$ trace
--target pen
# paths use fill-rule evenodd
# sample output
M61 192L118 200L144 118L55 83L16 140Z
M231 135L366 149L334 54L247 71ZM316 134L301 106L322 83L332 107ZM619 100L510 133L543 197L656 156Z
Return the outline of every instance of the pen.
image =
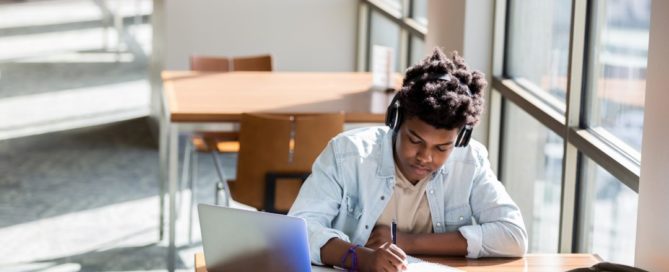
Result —
M396 244L397 227L397 223L395 218L392 219L391 228L391 235L392 243L395 244Z

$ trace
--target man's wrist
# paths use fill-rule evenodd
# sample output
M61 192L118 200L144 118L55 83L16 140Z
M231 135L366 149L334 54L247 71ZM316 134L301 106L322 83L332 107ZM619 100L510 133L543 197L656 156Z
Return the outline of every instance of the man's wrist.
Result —
M371 258L373 251L372 249L365 247L359 247L355 249L355 250L358 257L358 269L361 271L370 271L369 266L369 262Z
M404 252L408 253L413 251L415 244L415 237L417 236L407 233L400 233L402 234L398 234L398 244L397 244Z

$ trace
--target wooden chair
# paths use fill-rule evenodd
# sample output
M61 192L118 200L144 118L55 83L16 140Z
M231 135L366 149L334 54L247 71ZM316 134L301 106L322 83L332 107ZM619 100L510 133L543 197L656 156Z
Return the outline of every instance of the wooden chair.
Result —
M226 57L221 57L199 56L190 56L190 69L194 71L215 72L227 72L232 71L232 60Z
M273 71L272 55L259 55L257 56L247 56L231 58L224 57L202 56L190 56L190 68L194 71L217 72L244 71Z
M192 222L192 209L195 203L195 182L197 179L197 156L198 152L205 152L211 154L220 181L225 181L226 179L222 166L218 157L218 153L235 153L239 151L239 133L235 132L196 132L191 137L184 148L183 172L181 180L182 186L186 181L191 191L189 216L189 220ZM272 59L271 55L260 55L234 58L206 56L190 56L190 67L192 71L215 72L248 71L272 71ZM189 242L192 235L192 223L189 226Z
M273 71L272 66L272 59L271 55L260 55L254 56L237 57L232 59L225 57L199 56L191 56L190 59L191 70L196 71L219 72L242 71ZM217 132L215 133L197 133L192 137L191 141L196 151L207 152L216 150L215 145L219 146L218 151L225 153L234 153L239 151L239 144L237 141L239 134L235 132L229 132L225 133Z
M233 200L269 212L286 213L292 205L303 182L310 173L313 162L326 146L330 139L342 131L344 122L344 114L300 115L281 115L243 114L240 129L240 149L237 166L237 178L228 185Z
M274 71L273 66L272 59L271 55L260 55L256 56L252 56L238 57L233 58L231 66L233 71Z

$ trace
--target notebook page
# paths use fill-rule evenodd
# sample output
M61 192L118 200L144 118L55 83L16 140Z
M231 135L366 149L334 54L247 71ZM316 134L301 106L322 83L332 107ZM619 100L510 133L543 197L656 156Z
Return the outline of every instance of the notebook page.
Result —
M461 270L444 265L436 263L427 262L421 259L411 256L407 256L408 266L407 272L448 272L463 271Z
M407 254L408 269L404 272L464 272L461 270L441 264L428 262L418 258L408 255ZM312 271L317 272L315 271L322 272L328 271L347 270L336 266L332 268L317 266L312 265Z

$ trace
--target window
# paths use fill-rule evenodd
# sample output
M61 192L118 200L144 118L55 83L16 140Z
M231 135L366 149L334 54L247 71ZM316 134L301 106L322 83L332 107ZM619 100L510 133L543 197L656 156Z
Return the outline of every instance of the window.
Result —
M568 66L571 1L563 0L544 1L522 0L514 0L509 3L510 12L507 55L509 59L505 64L506 73L511 77L516 79L526 87L550 94L544 97L552 105L564 112L567 83L566 79Z
M382 3L380 4L384 4L386 5L394 10L400 11L402 8L402 0L383 0L381 1Z
M560 213L562 165L563 153L563 140L558 136L515 105L507 101L504 106L507 124L504 128L503 137L503 165L500 178L509 193L521 209L528 233L529 239L529 246L528 251L532 253L556 253L558 249Z
M596 253L605 260L630 265L634 263L638 195L609 173L590 159L586 159L584 168L583 195L582 195L584 206L582 218L585 228L582 235L585 242L585 251Z
M496 28L504 39L495 41L495 52L502 52L503 56L495 56L495 67L502 68L493 77L493 87L503 98L491 108L501 110L490 114L500 114L499 155L502 181L521 208L528 228L530 252L595 252L608 261L633 264L635 242L636 212L639 184L641 139L643 130L644 96L650 13L650 0L571 1L563 0L541 1L521 0L497 1L496 23L506 26ZM560 216L545 216L543 210Z
M410 60L408 65L410 66L416 64L426 57L425 46L425 42L421 39L417 37L413 36L411 36L410 51Z
M612 135L633 149L630 153L640 161L641 139L643 128L645 79L648 50L648 38L650 19L650 0L619 0L617 1L593 1L596 12L593 13L591 43L589 63L591 80L588 91L590 95L588 117L589 127L600 130L604 136Z
M427 0L360 0L361 4L358 31L359 42L358 47L358 71L369 71L371 67L372 49L374 45L379 45L393 48L395 53L395 66L397 72L401 72L411 65L425 57L425 37L427 30Z
M411 13L411 17L419 23L424 26L427 26L427 11L428 1L426 0L414 0L413 2L412 0Z
M392 48L394 49L394 55L395 53L394 61L396 69L399 71L400 68L398 60L399 60L400 34L400 30L399 26L395 24L390 20L379 13L372 10L371 15L371 23L370 27L371 35L371 45L380 45ZM369 53L369 63L371 63L373 54Z

